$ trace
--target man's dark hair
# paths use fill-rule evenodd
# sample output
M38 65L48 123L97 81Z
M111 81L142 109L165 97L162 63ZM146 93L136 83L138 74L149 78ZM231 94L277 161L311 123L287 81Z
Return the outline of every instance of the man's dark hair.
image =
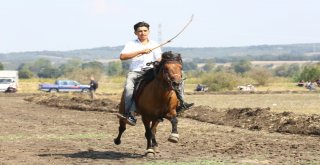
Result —
M138 28L141 27L147 27L149 30L150 25L148 23L144 22L139 22L134 25L134 29L136 32Z

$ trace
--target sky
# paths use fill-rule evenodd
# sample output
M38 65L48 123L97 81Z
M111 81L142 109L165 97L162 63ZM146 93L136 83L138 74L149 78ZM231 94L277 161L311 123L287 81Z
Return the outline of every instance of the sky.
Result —
M314 0L163 0L159 1L143 0L0 0L0 53L31 51L61 51L111 46L121 46L135 38L133 26L137 22L144 21L150 23L150 38L160 43L170 39L180 31L194 14L192 22L181 35L165 46L176 47L227 47L303 43L320 43L320 0Z

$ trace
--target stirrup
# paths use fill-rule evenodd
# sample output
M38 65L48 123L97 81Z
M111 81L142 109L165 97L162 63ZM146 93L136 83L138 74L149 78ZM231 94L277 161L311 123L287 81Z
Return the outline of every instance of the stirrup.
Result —
M117 113L116 116L120 119L125 120L127 118L125 116L119 113Z
M129 117L125 117L125 116L119 113L116 114L119 119L126 122L128 124L132 126L135 126L136 124L136 119L130 120Z

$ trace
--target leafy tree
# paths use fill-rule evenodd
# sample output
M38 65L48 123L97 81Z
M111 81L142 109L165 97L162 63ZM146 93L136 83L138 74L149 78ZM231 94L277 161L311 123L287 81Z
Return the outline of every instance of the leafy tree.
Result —
M37 59L32 65L30 65L29 69L33 72L37 74L41 71L39 70L42 70L46 68L50 68L52 65L50 60L48 59L42 58Z
M288 75L288 65L279 65L281 66L277 66L274 70L275 77L276 76L283 77L287 77Z
M236 75L231 73L223 72L218 72L214 73L208 73L202 76L203 78L201 82L203 84L208 85L209 90L212 91L216 91L231 90L235 87L238 81L236 80L238 79Z
M247 73L248 76L254 80L255 80L258 85L266 85L270 80L272 76L272 73L270 72L271 71L265 68L259 67L257 68L255 68L251 70Z
M102 71L101 72L104 70L104 66L103 63L97 61L93 61L91 62L83 63L82 65L82 69L90 68L100 71L98 72Z
M300 70L300 66L297 64L293 64L289 65L283 65L277 66L274 70L274 74L275 76L284 77L293 77L299 74Z
M297 64L291 64L290 66L289 64L288 71L288 75L289 77L293 77L299 74L301 69L300 70L300 66Z
M26 69L31 70L29 69L31 65L32 64L23 63L22 63L18 66L17 70L19 71L23 69Z
M116 75L120 75L122 72L122 63L119 61L112 61L114 62L109 62L106 68L107 72L108 75L112 76Z
M4 70L4 66L0 61L0 70Z
M215 64L213 60L211 59L210 61L209 59L203 67L203 70L208 72L213 70L215 66Z
M20 72L18 72L19 76L19 78L28 79L34 77L34 73L30 70L31 64L27 63L22 63L18 66L17 70Z
M73 70L81 68L81 60L78 58L74 58L69 60L64 64L60 65L59 68L60 69L62 74L66 75L68 73L73 71Z
M231 65L231 66L236 73L240 73L242 74L250 70L252 66L251 62L247 60L241 60L237 62L233 62Z
M96 70L92 68L84 68L86 69L77 68L70 72L66 73L65 77L66 76L69 80L70 79L76 80L84 84L89 83L90 79L91 75L92 76L96 79L95 80L99 81L103 74L103 72L101 71Z
M183 70L185 71L196 70L197 68L197 64L193 62L184 62L183 65Z
M24 69L20 69L18 73L19 74L19 78L26 79L32 78L34 76L32 71L27 68L22 68Z
M60 70L56 68L50 67L46 67L48 68L44 68L38 72L40 73L36 74L39 76L37 77L44 78L57 78L61 76L62 75Z
M311 66L306 66L303 68L301 74L300 72L299 80L312 81L313 81L320 78L320 66L318 65L309 65Z
M122 74L124 75L129 71L130 63L132 61L129 60L124 60L126 61L121 61L122 71L121 75Z
M219 72L226 71L230 70L230 68L228 68L222 65L217 65L214 70L215 72Z

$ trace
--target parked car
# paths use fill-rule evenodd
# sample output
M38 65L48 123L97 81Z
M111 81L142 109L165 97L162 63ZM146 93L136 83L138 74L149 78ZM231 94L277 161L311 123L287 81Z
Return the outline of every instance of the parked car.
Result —
M39 84L39 90L49 92L87 92L90 90L90 86L88 85L84 85L79 83L79 82L72 80L57 80L56 79L55 84L49 84L47 83Z
M0 92L10 93L17 92L18 88L18 82L19 78L18 75L18 71L10 70L1 70L0 73Z

